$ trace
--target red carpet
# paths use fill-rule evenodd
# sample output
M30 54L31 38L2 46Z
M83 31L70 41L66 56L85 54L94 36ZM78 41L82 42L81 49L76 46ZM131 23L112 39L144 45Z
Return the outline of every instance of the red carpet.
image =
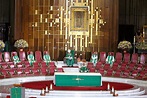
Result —
M108 82L110 84L110 88L113 86L115 90L124 90L133 88L134 86L129 84L123 83L113 82L109 82L103 81L102 84L104 84L100 87L77 87L79 86L75 87L59 87L58 85L58 87L54 85L53 85L53 89L56 90L106 90L107 88ZM52 79L51 81L39 81L31 82L23 83L22 86L26 88L36 89L40 90L44 88L45 89L47 85L49 88L50 84L53 84L53 83Z

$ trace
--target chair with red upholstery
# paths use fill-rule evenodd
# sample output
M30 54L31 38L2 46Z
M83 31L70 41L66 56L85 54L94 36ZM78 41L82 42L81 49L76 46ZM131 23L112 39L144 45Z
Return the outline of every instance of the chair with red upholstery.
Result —
M3 56L2 52L0 52L0 70L3 69L7 68L7 63L5 61L4 63Z
M112 69L108 69L105 74L105 76L113 76L113 70Z
M19 57L21 62L23 62L27 61L26 56L26 55L25 51L19 51Z
M139 71L139 72L144 70L144 65L140 64L137 64L135 67L135 69Z
M131 63L127 65L129 66L126 68L130 71L131 71L135 70L136 66L136 64L135 63Z
M10 53L8 52L4 52L4 61L7 62L12 62L11 59Z
M108 63L104 64L104 65L103 69L106 70L111 69L111 68L110 64L106 64Z
M121 63L126 63L126 64L130 63L130 53L125 53L123 58L123 62Z
M122 73L123 72L119 69L118 69L115 71L114 72L113 76L116 77L121 77Z
M42 62L43 61L42 56L42 55L41 51L35 51L35 58L36 62Z
M57 72L64 72L63 68L57 68Z
M116 63L121 64L122 62L122 53L118 52L116 52L115 57L115 62L113 63Z
M131 59L131 63L137 64L138 62L138 54L137 53L133 53Z
M4 62L3 58L2 54L3 55L1 51L0 54L0 64Z
M97 62L102 62L104 65L106 61L106 52L100 52L99 59L100 60Z
M141 71L140 73L139 71L139 75L135 78L141 80L146 80L147 78L147 71Z
M91 67L90 69L89 67L89 72L96 72L95 68Z
M128 68L127 64L124 63L120 65L119 69L123 71L127 69Z
M121 77L125 78L129 78L130 74L130 71L128 70L123 70L121 76Z
M139 73L137 70L133 70L135 71L132 71L129 77L135 79L138 77Z
M95 68L97 71L102 68L103 68L103 66L102 62L97 62Z
M140 58L139 63L145 65L146 55L142 53L140 56Z
M54 75L54 74L56 70L56 68L54 67L49 67L49 73L50 75Z
M4 52L3 56L4 60L4 63L5 61L7 65L7 69L12 69L10 68L14 67L14 64L12 60L11 59L10 53L8 52Z
M115 71L115 70L119 69L119 64L115 62L115 64L114 62L111 68L112 69Z
M101 69L98 70L99 73L103 76L105 76L105 70L101 68Z

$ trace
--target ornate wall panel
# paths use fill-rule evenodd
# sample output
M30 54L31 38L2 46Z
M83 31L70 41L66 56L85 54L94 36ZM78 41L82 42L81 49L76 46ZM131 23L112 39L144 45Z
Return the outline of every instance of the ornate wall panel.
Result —
M82 51L86 52L99 51L97 52L104 51L115 51L117 45L118 15L118 0L22 0L22 30L24 37L24 39L28 41L29 45L29 50L39 50L43 51L46 50L50 52L52 59L56 59L55 60L59 57L59 53L61 53L61 51L65 51L70 48L71 49L73 49L78 52Z

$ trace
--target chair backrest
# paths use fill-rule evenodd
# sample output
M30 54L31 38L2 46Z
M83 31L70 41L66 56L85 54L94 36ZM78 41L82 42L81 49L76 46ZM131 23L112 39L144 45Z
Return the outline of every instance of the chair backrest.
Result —
M37 61L41 61L42 59L42 55L41 51L35 51L35 60Z
M19 55L20 61L25 61L26 59L26 55L25 51L19 51Z
M0 52L0 62L3 62L3 59L2 52Z
M116 52L115 57L115 62L120 63L122 62L122 53L118 52Z
M145 59L146 61L145 54L142 53L140 56L140 61L139 59L140 63L141 64L145 64Z
M133 63L137 64L138 62L138 54L137 53L133 53L131 59L131 63Z
M11 57L9 52L4 52L4 61L7 62L11 61Z
M99 62L105 63L106 59L106 52L100 52Z
M130 61L130 53L125 53L124 55L123 62L125 63L129 63Z

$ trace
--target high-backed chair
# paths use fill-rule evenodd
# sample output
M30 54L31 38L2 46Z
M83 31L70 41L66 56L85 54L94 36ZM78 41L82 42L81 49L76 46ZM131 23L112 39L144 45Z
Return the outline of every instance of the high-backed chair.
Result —
M125 53L123 58L123 62L121 63L126 63L126 64L130 63L130 53Z
M0 62L1 64L4 60L3 59L2 52L0 52Z
M104 65L106 61L106 52L100 52L99 59L100 60L97 62L102 62Z
M4 52L4 61L7 62L11 62L11 57L9 52Z
M123 63L122 62L122 53L118 52L116 52L115 57L115 62L119 64Z
M27 59L26 60L26 55L25 51L19 51L19 57L21 62L25 62Z
M137 53L133 53L131 59L131 63L137 64L138 62L138 54Z
M35 58L36 62L40 62L44 59L42 59L42 55L41 51L35 51Z
M145 62L146 58L145 54L142 53L140 56L140 58L139 63L145 65Z

